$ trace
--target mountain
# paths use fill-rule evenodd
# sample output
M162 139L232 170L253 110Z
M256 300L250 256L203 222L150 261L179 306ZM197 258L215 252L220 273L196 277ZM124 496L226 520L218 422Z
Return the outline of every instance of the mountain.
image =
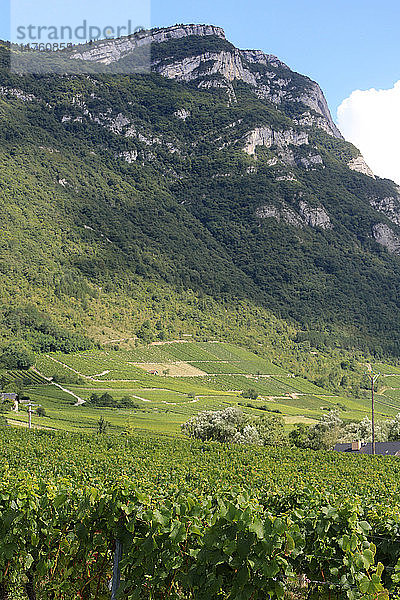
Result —
M0 44L1 271L2 333L3 344L17 337L37 350L86 348L87 337L102 340L138 335L146 340L191 332L199 337L251 337L257 341L293 340L368 350L397 356L400 352L400 190L393 182L375 177L356 148L344 140L333 121L319 84L293 71L273 55L256 50L238 50L226 39L222 28L206 25L177 25L115 40L106 40L78 46L66 52L37 55L38 72L50 64L56 74L17 75L9 70L9 60L26 60L15 46ZM151 71L129 74L137 51L151 56Z

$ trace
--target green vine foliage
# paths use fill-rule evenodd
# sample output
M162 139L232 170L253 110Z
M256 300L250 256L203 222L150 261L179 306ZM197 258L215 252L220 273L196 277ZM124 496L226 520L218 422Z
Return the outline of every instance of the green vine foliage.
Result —
M112 574L112 556L117 538L123 543L122 574L119 598L144 600L170 598L204 600L214 598L237 600L283 599L287 587L303 576L311 593L325 594L331 590L340 598L371 600L388 598L388 587L395 589L399 579L399 548L390 558L388 567L394 567L392 578L385 578L385 568L375 557L385 551L372 542L375 532L385 526L385 522L376 522L376 512L371 524L365 520L365 509L356 501L346 501L330 504L329 499L316 496L303 498L265 497L261 502L240 491L200 499L189 494L162 501L144 496L130 480L120 479L113 487L74 486L72 481L64 480L54 484L32 479L20 480L3 481L0 499L0 588L5 599L16 582L25 582L29 598L29 585L41 599L65 600L75 598L109 599L109 584Z

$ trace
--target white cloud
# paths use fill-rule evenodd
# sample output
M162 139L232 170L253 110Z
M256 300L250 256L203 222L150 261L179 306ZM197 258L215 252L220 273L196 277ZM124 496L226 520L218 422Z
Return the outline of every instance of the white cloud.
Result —
M373 88L368 90L356 90L339 105L337 114L339 127L346 140L352 142L361 152L369 165L376 175L394 180L400 185L400 79L391 89L377 90Z

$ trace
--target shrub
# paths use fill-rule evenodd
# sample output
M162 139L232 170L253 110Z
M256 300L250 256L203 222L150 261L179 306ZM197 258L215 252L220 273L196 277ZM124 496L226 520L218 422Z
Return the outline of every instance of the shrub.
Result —
M284 438L284 431L282 417L269 415L261 417L250 417L238 409L233 407L220 411L205 411L200 413L182 425L182 431L190 437L206 441L210 440L227 443L249 444L264 445L273 442L282 442Z
M84 384L84 380L80 377L71 373L70 375L68 374L54 374L52 377L53 382L61 384L80 385Z
M90 397L89 402L94 406L114 408L140 408L139 404L132 401L131 396L126 395L120 399L115 399L112 395L106 392L100 396L94 392Z
M258 396L259 396L255 389L251 388L250 389L242 391L241 396L245 398L254 399L252 400L257 400Z

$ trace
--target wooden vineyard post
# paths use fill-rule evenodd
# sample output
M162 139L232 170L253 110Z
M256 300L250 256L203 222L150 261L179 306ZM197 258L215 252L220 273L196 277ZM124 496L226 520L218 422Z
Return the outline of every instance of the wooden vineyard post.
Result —
M118 591L120 584L120 563L122 556L122 543L118 540L116 540L115 545L114 557L113 562L113 572L111 592L111 600L116 600Z

